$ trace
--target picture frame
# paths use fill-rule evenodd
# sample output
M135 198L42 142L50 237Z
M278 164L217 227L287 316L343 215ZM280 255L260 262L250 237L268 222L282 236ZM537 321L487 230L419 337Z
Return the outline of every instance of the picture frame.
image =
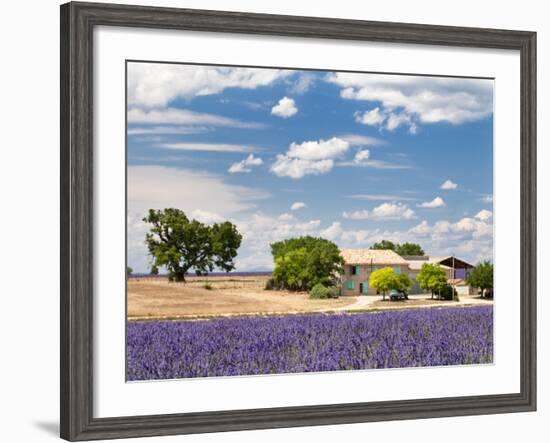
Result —
M531 32L305 17L73 2L61 5L61 104L60 211L61 225L60 364L61 438L71 441L322 425L532 411L536 410L536 33ZM520 86L521 225L520 360L520 393L451 397L339 404L324 404L307 406L99 418L93 415L94 391L93 339L94 333L93 279L94 275L93 234L94 207L93 140L93 29L100 26L215 32L292 37L475 48L507 49L519 52L521 69Z

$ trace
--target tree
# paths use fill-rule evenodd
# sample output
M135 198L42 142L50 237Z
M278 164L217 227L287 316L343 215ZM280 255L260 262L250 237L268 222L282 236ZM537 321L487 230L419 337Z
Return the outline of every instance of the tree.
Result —
M483 261L475 266L469 274L466 279L466 281L470 286L480 288L482 291L482 296L485 296L485 292L489 289L493 289L493 264L488 261Z
M425 254L424 250L422 248L419 244L412 243L408 243L398 244L385 239L375 243L369 249L384 250L391 250L395 252L400 255L419 255L421 256Z
M275 264L273 275L275 286L295 290L309 290L318 283L328 286L334 285L343 270L343 259L336 244L326 239L309 236L293 238L271 244L271 250Z
M393 290L408 292L413 285L412 280L405 274L398 274L390 267L386 267L372 272L369 282L370 285L383 294L383 300L385 300L385 296L388 291Z
M237 250L240 246L242 237L237 230L236 226L229 222L218 223L208 226L196 220L189 220L183 211L173 208L168 208L163 210L156 210L150 209L143 221L152 225L150 232L146 234L146 243L150 254L153 259L152 270L157 270L161 266L165 266L169 273L169 281L185 281L185 274L192 268L197 275L203 275L213 271L216 267L227 272L235 268L233 259L237 256Z
M400 274L396 274L396 283L397 287L393 289L396 289L400 291L408 293L413 286L414 284L412 280L408 275L401 273Z
M396 251L396 244L388 240L382 240L379 242L377 242L373 244L370 248L370 249L377 250L389 250Z
M429 263L424 263L422 266L417 278L418 283L421 288L426 290L430 290L432 299L435 291L440 291L447 283L447 275L444 269L438 265Z
M421 256L425 255L425 253L421 246L419 244L411 243L405 243L397 245L396 244L396 248L395 252L400 255L403 256Z
M130 277L133 273L133 268L132 268L128 266L127 267L127 277Z

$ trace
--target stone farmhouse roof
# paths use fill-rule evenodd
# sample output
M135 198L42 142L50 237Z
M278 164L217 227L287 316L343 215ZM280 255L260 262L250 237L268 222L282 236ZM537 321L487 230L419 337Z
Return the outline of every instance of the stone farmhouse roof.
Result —
M406 265L409 263L392 250L382 250L360 249L341 249L341 254L346 264L359 265L365 265L369 264L378 265Z

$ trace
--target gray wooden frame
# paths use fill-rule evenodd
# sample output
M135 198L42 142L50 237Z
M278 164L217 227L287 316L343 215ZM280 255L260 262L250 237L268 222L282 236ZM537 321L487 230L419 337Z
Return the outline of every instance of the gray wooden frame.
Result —
M88 3L69 3L61 6L61 267L61 349L61 437L70 441L304 426L529 411L536 410L536 33L530 32L288 16ZM92 310L93 298L93 225L92 62L93 28L98 25L220 32L437 45L518 50L521 58L521 296L521 393L477 396L309 406L145 416L93 418Z

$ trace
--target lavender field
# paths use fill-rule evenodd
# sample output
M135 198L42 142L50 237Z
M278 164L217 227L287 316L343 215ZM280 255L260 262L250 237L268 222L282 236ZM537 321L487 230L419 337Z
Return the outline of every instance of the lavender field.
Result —
M127 335L128 381L138 380L325 371L491 363L493 356L493 318L492 307L426 309L358 314L322 315L300 315L280 317L255 317L201 321L175 321L129 322Z

